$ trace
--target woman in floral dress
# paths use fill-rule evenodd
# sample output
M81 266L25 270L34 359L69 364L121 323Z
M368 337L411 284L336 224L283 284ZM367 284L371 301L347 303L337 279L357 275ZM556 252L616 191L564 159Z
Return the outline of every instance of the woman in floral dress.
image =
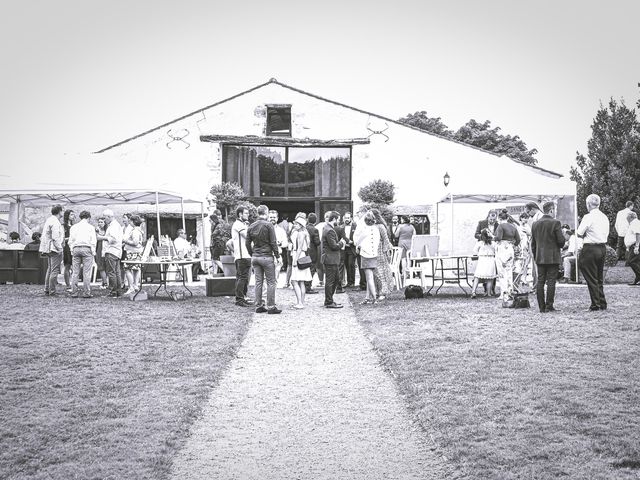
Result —
M388 236L388 228L386 223L378 209L372 209L371 211L375 217L376 225L380 233L380 240L378 248L378 266L374 272L374 277L376 281L376 290L378 293L378 300L382 300L393 290L394 286L393 277L390 266L390 253L392 246Z

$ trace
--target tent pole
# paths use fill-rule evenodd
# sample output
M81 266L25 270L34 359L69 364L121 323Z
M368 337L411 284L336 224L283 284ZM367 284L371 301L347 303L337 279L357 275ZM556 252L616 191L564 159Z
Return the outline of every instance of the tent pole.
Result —
M436 228L436 233L438 236L439 232L439 203L441 202L437 202L436 205L436 220L435 224Z
M577 182L575 182L574 193L574 233L577 229L578 225L578 207L577 186ZM580 272L578 266L579 256L580 254L578 249L576 248L575 278L577 283L580 283ZM576 241L577 243L577 236Z
M451 208L451 224L452 222L451 229L451 250L450 255L454 255L454 229L455 231L454 222L454 204L453 195L451 192L450 196Z
M185 218L184 211L184 206L183 197L180 198L181 202L181 209L182 223L182 227L185 232L186 232Z
M161 244L161 228L160 223L159 202L159 194L156 190L156 217L157 221L158 245L159 247Z
M201 206L201 220L202 242L202 261L201 265L203 269L204 270L206 263L206 252L205 245L206 237L205 230L204 211L203 202L200 202Z

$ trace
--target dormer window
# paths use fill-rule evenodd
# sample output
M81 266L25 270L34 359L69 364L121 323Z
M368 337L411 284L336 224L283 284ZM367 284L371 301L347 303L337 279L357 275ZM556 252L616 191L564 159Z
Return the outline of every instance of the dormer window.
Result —
M282 136L291 137L291 105L267 105L266 136Z

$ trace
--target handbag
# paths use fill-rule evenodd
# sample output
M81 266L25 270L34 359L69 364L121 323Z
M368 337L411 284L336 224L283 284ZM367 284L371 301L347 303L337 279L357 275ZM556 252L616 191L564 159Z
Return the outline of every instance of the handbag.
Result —
M299 270L303 270L311 267L312 263L312 260L310 256L306 255L301 257L297 260L297 266Z

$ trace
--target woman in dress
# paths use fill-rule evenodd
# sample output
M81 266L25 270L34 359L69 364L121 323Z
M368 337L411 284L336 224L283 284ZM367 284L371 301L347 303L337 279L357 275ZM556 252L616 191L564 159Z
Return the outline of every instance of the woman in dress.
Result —
M485 286L485 296L492 295L495 290L495 280L497 276L495 257L495 248L492 242L492 238L488 229L485 228L481 230L481 237L475 246L473 251L478 257L478 259L474 275L471 298L476 298L476 290L480 282L483 282Z
M374 272L376 284L376 289L378 293L378 300L384 300L388 294L394 289L394 283L390 265L390 254L392 246L388 236L388 227L378 208L370 211L373 213L377 227L380 233L380 240L378 250L378 266Z
M64 212L63 221L64 234L63 253L64 277L65 284L67 288L67 291L71 291L70 281L72 270L72 254L68 244L71 226L75 223L75 214L73 210L67 210Z
M305 282L310 282L312 277L310 268L303 269L299 269L297 263L299 259L307 255L310 243L310 237L306 228L306 215L298 213L292 227L291 240L292 245L291 252L291 257L292 261L290 265L291 271L291 276L290 281L293 287L296 297L297 303L292 307L298 309L304 309L304 305L306 289Z
M416 235L415 229L407 216L402 216L401 219L402 224L401 224L396 233L397 240L398 245L401 249L401 264L404 272L406 270L407 252L410 251L413 236Z
M96 234L97 241L96 248L95 262L97 267L97 271L99 274L102 281L101 289L106 289L108 284L108 279L105 266L103 247L103 242L105 238L106 232L106 225L104 217L99 217L97 221Z
M375 215L369 210L363 217L363 222L359 222L354 235L354 242L360 253L361 262L360 267L364 272L366 280L366 295L364 300L361 304L376 304L376 292L374 272L378 265L378 252L380 240L380 232L375 223Z
M144 249L143 243L144 237L143 233L140 227L142 220L138 215L130 215L131 228L127 237L123 238L124 249L126 256L126 260L131 261L136 261L140 260ZM125 294L132 294L139 290L140 278L140 265L130 264L125 264L125 273L129 287Z
M210 249L212 257L212 265L213 273L217 272L219 268L220 257L224 252L227 241L231 238L230 231L223 219L220 210L216 209L210 217L211 226Z
M498 214L498 226L496 229L494 239L496 242L496 265L498 276L498 283L500 287L500 294L503 302L503 306L507 306L506 303L513 288L513 276L514 260L515 256L514 247L520 244L520 237L518 231L515 226L508 222L510 216L505 208Z

